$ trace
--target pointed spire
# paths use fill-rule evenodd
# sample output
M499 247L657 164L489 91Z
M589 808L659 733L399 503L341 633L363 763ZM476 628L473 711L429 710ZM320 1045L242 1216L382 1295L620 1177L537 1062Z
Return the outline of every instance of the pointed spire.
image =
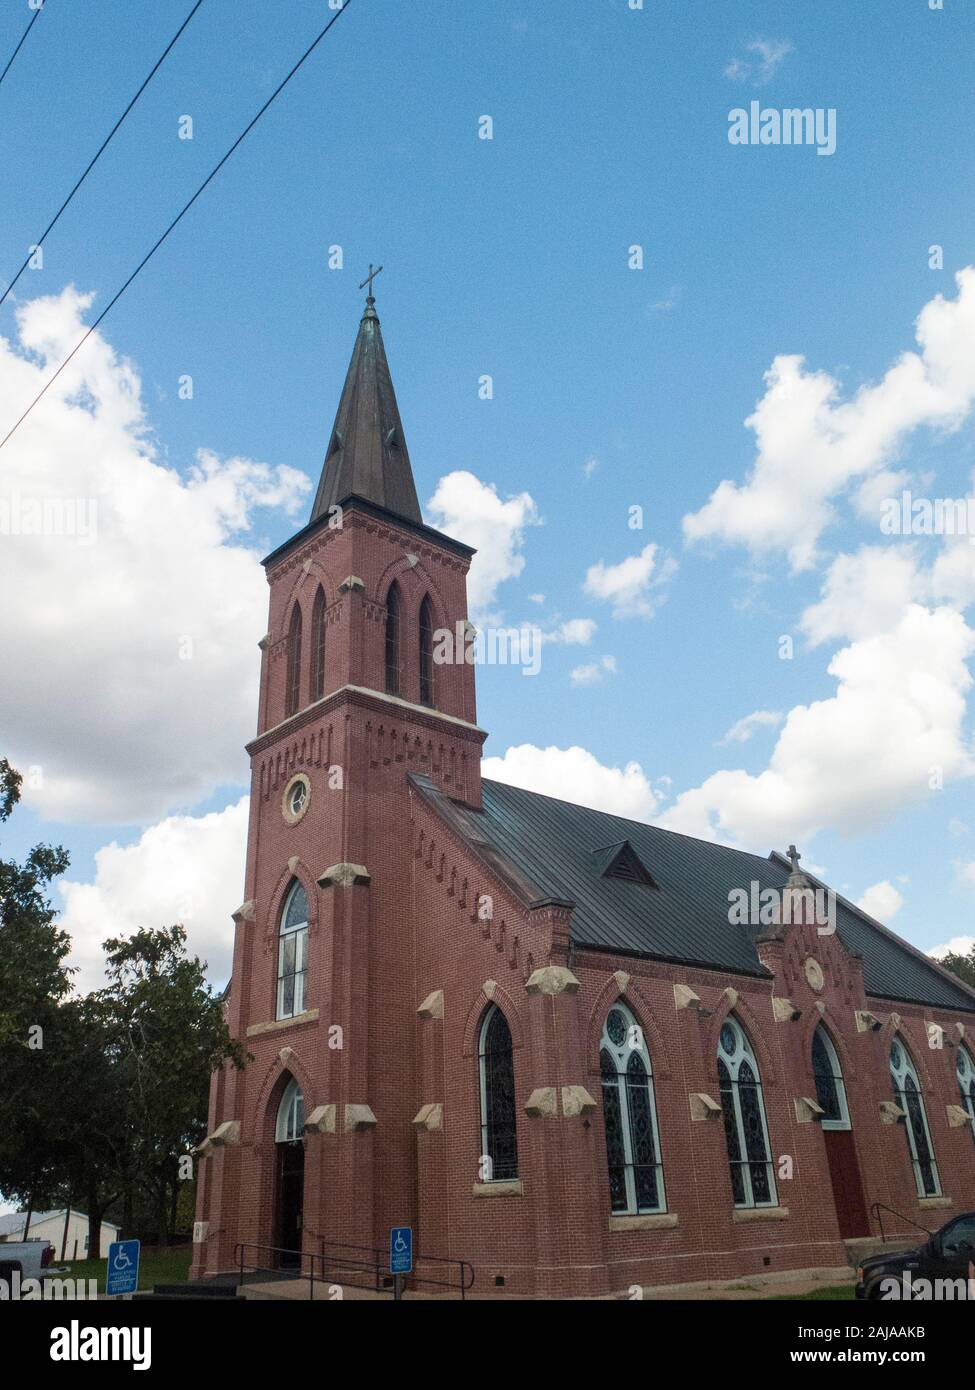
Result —
M403 430L375 306L372 281L379 272L370 265L370 273L360 288L368 284L368 295L329 442L310 522L328 513L329 508L355 495L413 523L423 524Z

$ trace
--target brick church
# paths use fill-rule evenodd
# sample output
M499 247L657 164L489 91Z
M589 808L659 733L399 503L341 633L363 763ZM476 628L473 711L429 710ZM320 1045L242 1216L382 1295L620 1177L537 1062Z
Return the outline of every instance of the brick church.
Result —
M308 1254L350 1246L385 1248L392 1225L412 1225L419 1256L468 1260L481 1290L558 1297L847 1264L845 1241L877 1233L877 1202L890 1229L933 1228L975 1205L975 992L841 897L828 921L796 854L756 856L483 779L473 664L436 661L436 633L467 623L466 578L473 550L424 524L370 285L309 523L265 560L271 603L262 653L258 732L248 747L252 771L245 899L238 912L226 1018L253 1060L215 1074L199 1173L193 1276L209 1275L247 1264L308 1269ZM733 921L733 895L772 895L782 906L773 921Z

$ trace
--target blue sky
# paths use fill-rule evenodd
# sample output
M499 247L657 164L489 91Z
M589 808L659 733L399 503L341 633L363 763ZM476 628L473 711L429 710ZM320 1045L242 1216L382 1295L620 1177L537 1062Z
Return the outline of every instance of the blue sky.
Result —
M839 559L878 545L906 565L907 541L883 538L843 483L806 569L747 530L689 541L682 519L700 513L724 478L743 487L757 456L751 416L775 358L791 354L836 379L839 403L879 380L915 342L915 318L938 294L956 300L955 273L974 262L971 61L975 16L961 0L880 0L734 4L571 0L516 3L356 1L102 326L103 339L141 380L142 424L118 430L152 449L155 464L187 482L201 450L266 465L293 506L249 504L221 543L253 561L299 528L311 503L287 469L315 482L355 334L368 262L384 263L376 297L421 499L426 507L445 475L466 472L505 499L530 494L510 541L524 568L495 584L490 609L512 623L595 622L590 644L549 643L537 679L500 667L479 671L479 714L494 758L517 746L584 748L603 769L640 763L658 819L689 829L674 803L723 771L763 774L784 725L765 723L746 742L720 740L754 710L780 714L837 696L832 659L852 642L878 675L883 721L905 715L900 689L884 690L883 626L860 628L810 644L803 620ZM71 779L73 757L104 742L103 801L28 795L3 839L19 851L41 836L69 847L77 929L145 918L151 882L129 891L146 861L97 876L96 853L106 845L137 846L148 828L176 815L219 817L246 789L244 744L256 717L256 678L227 714L217 694L191 711L197 733L149 749L162 734L131 720L124 679L144 640L124 625L104 653L106 623L75 593L62 555L3 581L12 601L0 635L23 677L15 684L3 752ZM21 357L16 312L73 284L97 313L330 14L324 0L207 0L44 248L44 269L27 272L0 313L0 333ZM704 797L722 808L724 837L765 853L800 835L806 858L853 898L886 881L904 900L890 922L925 948L969 934L975 887L969 710L957 663L944 682L930 746L947 749L943 791L909 783L930 760L907 705L903 730L877 745L876 783L865 766L823 748L819 798L798 791L803 810L761 819L750 784ZM0 276L8 278L190 7L190 0L156 0L150 11L116 0L49 0L0 91ZM920 495L970 494L973 454L968 395L941 416L918 408L876 466L900 471ZM755 99L768 107L835 108L837 151L728 144L728 112ZM654 579L649 615L613 617L613 604L584 587L590 566L615 567L652 543ZM15 466L71 485L70 435L43 424L0 452L0 485ZM242 890L239 873L215 906L194 901L200 948L214 957ZM212 728L230 725L240 754L213 759L209 780L182 776ZM121 684L82 699L74 689L95 650ZM91 547L107 587L135 582L119 549ZM9 54L31 12L7 0L0 15L0 54ZM167 612L167 586L140 577L147 630ZM49 664L37 631L73 633L67 656ZM0 402L6 424L22 409L26 387L13 379ZM169 670L158 689L171 706L195 702ZM138 501L118 471L116 501L136 528ZM788 477L801 495L804 465L801 431ZM163 880L156 885L160 924L177 913ZM937 538L917 548L919 571L941 552ZM255 591L252 632L264 632L264 599ZM894 659L889 682L911 687L912 675ZM328 269L328 247L342 245L345 269ZM602 678L589 684L571 672L593 662ZM630 506L645 508L643 531L627 526ZM177 398L182 374L193 375L193 400ZM644 270L627 267L633 244L644 247ZM778 658L781 635L794 637L794 659ZM493 140L477 139L481 116L493 117ZM962 324L950 350L972 356ZM182 115L193 116L193 140L177 138ZM110 784L143 779L145 798ZM493 400L477 395L482 374L494 378ZM930 245L943 246L943 269L929 267Z

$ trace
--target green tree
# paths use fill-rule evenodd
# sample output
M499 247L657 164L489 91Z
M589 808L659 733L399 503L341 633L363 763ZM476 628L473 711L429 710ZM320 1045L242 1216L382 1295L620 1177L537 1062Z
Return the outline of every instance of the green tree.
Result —
M942 966L955 974L966 984L971 988L975 988L975 943L967 955L950 952L939 958L939 962Z

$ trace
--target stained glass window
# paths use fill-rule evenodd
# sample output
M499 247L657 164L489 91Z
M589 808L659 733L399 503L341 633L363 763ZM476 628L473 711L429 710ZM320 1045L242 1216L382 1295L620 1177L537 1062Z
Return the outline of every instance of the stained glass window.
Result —
M326 626L325 613L326 607L324 589L319 585L314 601L312 619L310 690L310 699L315 702L325 694L325 644Z
M485 1181L499 1181L515 1179L518 1174L515 1094L512 1039L508 1023L500 1009L492 1003L486 1011L481 1025L479 1051L481 1102L481 1145L482 1165L486 1159L489 1165L482 1172Z
M740 1207L775 1206L777 1202L759 1070L750 1042L737 1020L732 1017L722 1027L719 1039L718 1066L720 1093L734 1204Z
M304 1126L304 1113L303 1096L296 1080L291 1078L282 1096L277 1115L275 1135L276 1142L292 1142L303 1138Z
M958 1052L957 1067L957 1077L963 1106L970 1116L972 1133L975 1139L975 1063L966 1047L960 1047Z
M388 591L386 603L385 638L385 672L386 692L398 696L401 692L400 649L400 593L398 585L394 582Z
M289 717L298 711L300 700L300 681L302 634L302 618L300 606L295 603L292 613L288 636L287 653L286 692L285 715Z
M433 614L431 602L427 595L421 604L419 616L419 674L420 678L419 695L421 704L432 706L434 701L433 642Z
M286 899L280 925L277 1000L277 1018L284 1019L305 1012L308 926L308 906L306 893L299 881L295 880Z
M918 1194L921 1198L941 1195L940 1182L917 1073L910 1055L900 1039L895 1039L891 1046L890 1063L895 1101L905 1114L905 1131Z
M600 1060L611 1210L615 1213L650 1213L665 1211L663 1174L658 1137L651 1064L642 1029L624 1005L616 1005L607 1016L601 1042Z
M825 1027L821 1023L814 1033L812 1047L812 1058L817 1100L823 1111L821 1122L825 1129L846 1129L850 1128L844 1081L835 1047Z

